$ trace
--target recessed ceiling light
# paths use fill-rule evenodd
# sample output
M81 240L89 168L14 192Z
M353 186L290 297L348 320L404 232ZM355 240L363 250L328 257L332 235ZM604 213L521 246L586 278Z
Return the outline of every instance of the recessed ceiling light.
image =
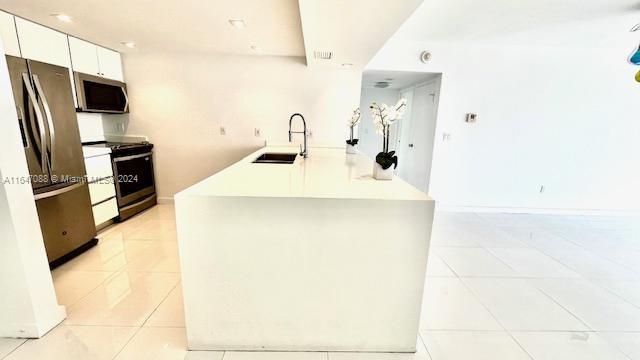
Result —
M239 29L243 29L247 26L245 21L242 19L230 19L229 21L230 25L234 27Z
M135 42L129 41L124 41L126 42L121 42L121 44L129 48L135 48L136 46Z
M57 14L52 14L50 15L56 17L59 21L68 23L72 22L72 17L68 15L59 13L55 13Z

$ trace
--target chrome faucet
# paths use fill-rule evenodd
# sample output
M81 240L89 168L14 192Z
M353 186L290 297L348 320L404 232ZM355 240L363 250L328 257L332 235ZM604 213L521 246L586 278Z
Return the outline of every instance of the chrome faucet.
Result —
M307 131L306 122L304 118L301 114L297 113L295 113L290 117L289 124L289 142L292 142L292 134L297 134L299 133L304 134L304 149L301 148L301 150L300 155L301 155L305 158L307 158L308 153L307 146ZM301 132L294 132L291 130L293 117L294 118L295 117L298 116L302 119L303 125L303 131Z

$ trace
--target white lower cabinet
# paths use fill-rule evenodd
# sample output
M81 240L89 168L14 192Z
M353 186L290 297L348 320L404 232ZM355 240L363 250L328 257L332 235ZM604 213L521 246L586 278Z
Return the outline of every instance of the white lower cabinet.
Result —
M101 203L97 205L93 206L93 211L94 219L96 226L104 223L118 216L118 209L116 197L109 200Z
M83 150L85 154L85 164L93 213L96 226L100 225L119 216L119 212L117 204L115 184L114 183L114 176L112 168L111 158L109 153L104 153L92 156L87 154L95 153L96 148L86 147Z
M113 181L113 177L108 177L110 178L103 179L93 183L89 183L89 189L92 206L104 201L111 198L115 197L116 195L115 187Z
M111 158L109 154L104 155L96 156L93 157L85 158L85 164L87 176L89 182L94 182L98 180L110 177L113 177L113 172Z

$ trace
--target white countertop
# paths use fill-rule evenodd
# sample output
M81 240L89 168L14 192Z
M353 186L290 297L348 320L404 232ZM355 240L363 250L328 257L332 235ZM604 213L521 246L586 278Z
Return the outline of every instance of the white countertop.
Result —
M397 200L431 200L427 195L397 177L390 181L372 179L373 161L364 155L347 155L344 148L310 148L308 158L298 156L293 164L257 164L252 162L264 152L280 153L298 153L298 147L267 146L249 155L235 164L178 193L175 197L190 196L259 197L364 199Z

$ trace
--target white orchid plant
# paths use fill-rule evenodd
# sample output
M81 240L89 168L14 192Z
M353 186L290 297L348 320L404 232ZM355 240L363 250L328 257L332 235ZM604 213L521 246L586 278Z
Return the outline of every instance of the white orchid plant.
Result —
M353 146L357 145L358 141L358 139L354 139L354 129L356 125L360 122L361 114L360 108L359 107L354 110L352 115L350 119L348 121L348 125L350 129L350 139L346 141L347 144Z
M397 166L397 156L395 156L395 151L389 151L390 126L402 118L406 109L407 103L406 98L402 98L392 107L391 107L383 103L380 104L373 102L370 107L373 122L377 132L378 133L383 135L383 151L376 156L376 162L385 170L394 165L395 169Z

